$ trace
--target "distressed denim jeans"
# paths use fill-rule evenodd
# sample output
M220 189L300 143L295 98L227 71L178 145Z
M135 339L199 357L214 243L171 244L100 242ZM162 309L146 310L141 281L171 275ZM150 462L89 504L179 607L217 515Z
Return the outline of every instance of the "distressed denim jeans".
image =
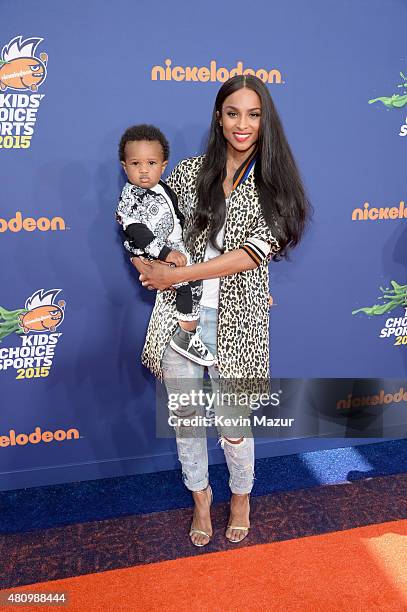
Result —
M175 431L178 454L182 467L183 480L187 488L192 491L203 490L208 484L208 461L206 428L203 426L181 425L174 426ZM230 434L230 430L217 426L230 475L229 484L232 493L241 494L251 493L254 476L254 441L252 435L244 436L241 442L229 442L225 435L231 440L236 439ZM164 376L164 380L168 395L186 393L190 392L191 386L203 388L204 367L186 358L175 351L168 345L163 356L162 365ZM217 309L202 306L199 324L202 329L201 338L212 353L216 355ZM176 416L181 418L190 418L197 415L203 415L203 407L188 405L177 408L175 412ZM212 380L219 378L216 366L211 366L209 370L209 375ZM235 410L235 414L242 411L240 407ZM216 414L217 406L215 402L214 407ZM231 415L234 407L230 407Z

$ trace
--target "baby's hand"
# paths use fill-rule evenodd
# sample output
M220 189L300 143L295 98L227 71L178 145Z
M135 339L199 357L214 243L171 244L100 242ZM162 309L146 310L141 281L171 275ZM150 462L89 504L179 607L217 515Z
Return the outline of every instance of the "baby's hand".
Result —
M165 261L170 263L174 263L177 267L184 266L187 264L187 259L185 255L177 251L173 250L167 256L165 260Z

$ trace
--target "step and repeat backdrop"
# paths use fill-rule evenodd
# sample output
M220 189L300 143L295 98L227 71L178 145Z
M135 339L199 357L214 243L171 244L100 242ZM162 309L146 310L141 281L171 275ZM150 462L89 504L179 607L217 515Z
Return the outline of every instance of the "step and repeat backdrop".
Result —
M274 378L307 379L377 379L377 390L368 388L378 411L392 393L400 409L407 400L407 386L402 386L407 367L407 205L405 201L407 138L407 57L405 39L407 5L399 0L268 0L249 5L241 0L195 4L184 0L158 1L153 5L127 0L108 2L2 0L0 41L0 256L0 488L8 488L111 475L176 468L173 440L155 436L155 381L139 359L155 295L142 288L125 255L114 213L124 178L118 159L118 142L123 131L132 124L144 122L158 125L171 143L169 170L181 159L203 152L215 97L221 84L235 74L255 74L266 83L280 114L315 211L311 227L290 260L271 264L271 370ZM337 398L352 405L351 391Z

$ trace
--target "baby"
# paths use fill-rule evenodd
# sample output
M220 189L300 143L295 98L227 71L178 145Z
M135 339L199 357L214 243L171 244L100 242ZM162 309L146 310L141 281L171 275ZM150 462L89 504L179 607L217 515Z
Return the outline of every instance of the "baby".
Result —
M182 239L183 214L179 211L177 196L169 186L160 179L168 163L169 151L168 141L159 129L151 125L141 124L128 128L121 138L119 146L119 158L128 180L123 188L116 212L116 219L121 224L126 238L124 245L132 257L141 255L150 259L155 259L177 266L190 265L190 259ZM196 281L176 285L176 303L179 325L169 344L174 350L200 365L211 366L216 360L200 338L200 327L197 327L202 289L202 281Z

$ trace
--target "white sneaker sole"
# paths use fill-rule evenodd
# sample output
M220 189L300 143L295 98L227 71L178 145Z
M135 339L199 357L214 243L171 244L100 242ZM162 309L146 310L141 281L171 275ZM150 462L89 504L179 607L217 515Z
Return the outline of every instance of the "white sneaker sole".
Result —
M205 360L198 357L196 357L192 355L187 351L181 348L172 340L171 339L170 344L171 348L180 354L192 361L201 365L210 367L210 366L214 365L215 361L215 359L209 360Z

